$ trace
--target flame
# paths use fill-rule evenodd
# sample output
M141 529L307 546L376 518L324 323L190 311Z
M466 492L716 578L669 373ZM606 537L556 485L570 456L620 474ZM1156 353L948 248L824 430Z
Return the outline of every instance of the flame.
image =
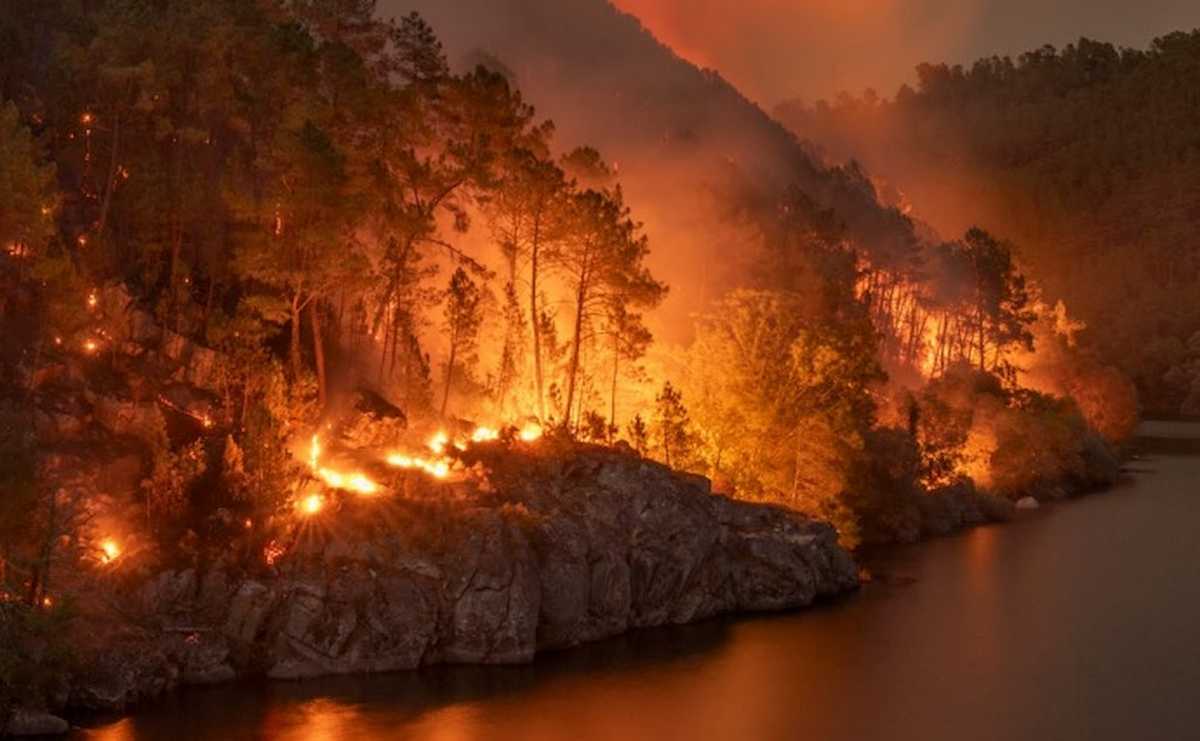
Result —
M110 538L101 542L100 546L101 552L101 562L105 564L111 563L119 558L121 554L121 549L118 543L114 540Z
M344 473L320 465L320 458L322 450L318 433L311 437L309 459L311 469L315 475L321 479L329 486L334 489L345 490L364 495L371 495L377 493L381 487L364 474L360 472Z
M519 439L524 442L533 442L541 438L543 434L543 429L540 424L534 423L528 423L522 427L518 434Z
M271 540L266 546L263 553L265 563L269 566L273 566L280 557L286 552L284 547L275 540Z
M358 472L346 474L324 467L317 469L317 475L329 486L336 489L349 491L360 494L367 495L376 494L379 490L379 485L363 474Z
M473 433L470 440L475 443L494 441L500 439L500 432L493 428L479 426Z
M310 467L315 472L319 469L319 459L322 451L318 434L314 434L311 439L310 448Z
M90 309L94 309L98 304L98 297L95 291L89 293L87 300L87 304Z
M446 448L450 441L449 437L445 431L438 431L428 443L428 447L436 454L441 455L445 453Z
M411 456L399 453L394 453L385 458L389 466L407 470L420 470L435 478L442 479L448 477L450 470L450 463L444 460L429 460L424 458Z
M299 507L301 513L306 516L313 516L319 513L323 508L325 504L324 497L314 494L306 497L300 502Z

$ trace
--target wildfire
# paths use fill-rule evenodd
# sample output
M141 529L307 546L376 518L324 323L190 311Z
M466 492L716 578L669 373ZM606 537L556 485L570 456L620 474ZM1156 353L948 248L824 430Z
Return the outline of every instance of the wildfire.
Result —
M122 552L118 543L111 538L103 540L100 545L101 555L101 563L108 564L113 562L119 558Z
M381 487L361 472L347 473L340 472L320 465L321 447L319 435L315 434L311 437L309 460L312 471L331 488L349 491L364 495L371 495L377 493Z
M332 488L350 491L360 494L367 495L376 494L379 490L379 486L362 473L345 474L326 468L320 468L317 473L323 481Z
M446 448L450 441L448 435L444 431L440 431L428 442L428 446L435 454L444 455Z
M519 439L524 442L533 442L541 438L543 434L543 428L538 423L528 423L522 427L518 434Z
M474 431L471 437L472 442L478 443L498 440L500 436L500 432L495 429L481 426Z
M314 516L322 510L325 504L324 497L314 494L306 497L300 502L299 507L300 512L306 516Z
M450 472L450 463L445 460L432 460L397 453L389 455L386 460L388 464L393 467L408 470L420 470L435 478L442 479L446 478Z
M285 548L276 541L272 540L265 546L263 554L265 563L269 566L273 566L280 557L286 552Z

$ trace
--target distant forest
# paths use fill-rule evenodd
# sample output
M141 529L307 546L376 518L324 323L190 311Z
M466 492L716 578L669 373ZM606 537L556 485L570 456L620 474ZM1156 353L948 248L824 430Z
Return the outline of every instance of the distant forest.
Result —
M1061 300L1089 326L1079 337L1137 381L1146 408L1159 413L1200 413L1200 238L1196 230L1200 212L1200 31L1167 35L1141 51L1083 39L1061 50L1046 46L1014 58L984 58L970 67L921 64L916 89L905 86L890 100L869 91L811 105L796 100L780 106L776 115L799 135L817 143L833 159L856 159L884 180L879 189L945 233L953 234L974 223L1014 243L1026 273L1041 284L1049 300Z

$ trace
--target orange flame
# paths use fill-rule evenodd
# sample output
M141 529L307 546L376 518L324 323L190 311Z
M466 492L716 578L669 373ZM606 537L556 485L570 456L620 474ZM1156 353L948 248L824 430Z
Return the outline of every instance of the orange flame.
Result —
M119 558L121 554L121 549L118 543L114 540L110 538L102 541L100 545L101 552L101 562L105 564L111 563Z

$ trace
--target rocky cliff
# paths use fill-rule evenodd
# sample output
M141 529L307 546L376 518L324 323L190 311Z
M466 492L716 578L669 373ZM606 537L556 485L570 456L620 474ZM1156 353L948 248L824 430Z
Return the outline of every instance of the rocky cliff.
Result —
M435 663L507 663L531 661L539 651L572 646L642 627L686 623L722 614L797 608L856 587L858 570L830 527L783 509L739 502L711 493L706 482L621 452L578 447L519 452L498 445L475 452L472 480L449 486L413 481L405 497L387 502L345 499L325 527L316 522L268 572L250 574L225 565L166 572L133 586L119 600L130 619L94 645L72 686L68 705L78 709L119 709L180 684L217 682L243 675L295 678L402 670Z

